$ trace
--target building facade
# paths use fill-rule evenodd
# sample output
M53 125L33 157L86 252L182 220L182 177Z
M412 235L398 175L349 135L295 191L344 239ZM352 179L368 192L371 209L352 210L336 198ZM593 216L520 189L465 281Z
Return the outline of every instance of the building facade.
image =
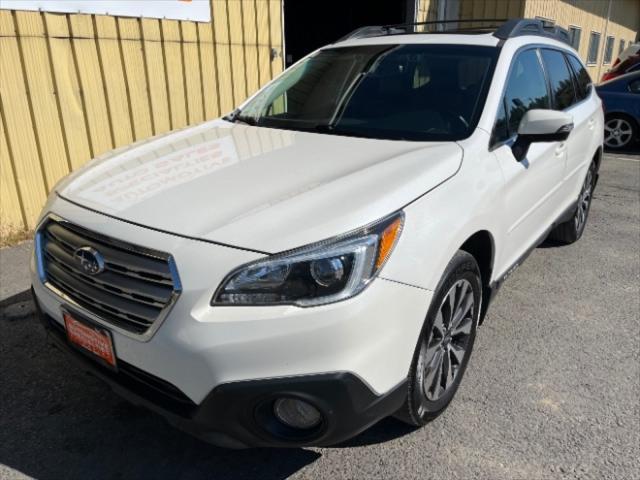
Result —
M551 20L570 30L576 48L587 63L593 79L598 80L623 47L636 40L640 25L640 0L325 0L313 3L306 0L194 0L210 2L211 22L201 22L0 9L0 237L6 238L20 231L32 230L47 195L60 178L107 151L155 135L217 117L228 112L299 57L363 25L446 19L537 17Z
M640 29L640 1L636 0L418 0L417 18L421 21L432 20L526 18L537 18L547 20L567 29L571 36L573 45L587 65L590 74L594 81L598 81L624 48L637 40Z

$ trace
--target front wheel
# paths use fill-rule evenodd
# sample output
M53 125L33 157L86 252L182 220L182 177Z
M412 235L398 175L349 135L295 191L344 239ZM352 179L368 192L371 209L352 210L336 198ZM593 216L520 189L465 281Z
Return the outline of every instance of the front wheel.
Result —
M474 343L481 305L481 282L479 268L473 256L463 251L458 251L450 262L436 291L417 345L409 375L409 385L405 404L394 416L413 426L422 426L442 413L453 399L465 371Z

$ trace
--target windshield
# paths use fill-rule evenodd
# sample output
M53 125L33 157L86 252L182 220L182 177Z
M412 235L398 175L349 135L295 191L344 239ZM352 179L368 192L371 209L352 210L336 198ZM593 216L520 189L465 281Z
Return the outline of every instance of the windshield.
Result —
M458 140L468 137L474 129L482 110L498 52L497 48L463 45L379 45L323 49L288 70L251 100L233 119L253 125L283 129L298 130L382 139L425 141Z

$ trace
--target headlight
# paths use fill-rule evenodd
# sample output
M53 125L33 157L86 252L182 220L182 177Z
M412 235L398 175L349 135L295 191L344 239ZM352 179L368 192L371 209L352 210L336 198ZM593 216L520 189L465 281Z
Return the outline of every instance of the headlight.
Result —
M247 264L232 272L218 289L212 300L211 305L260 305L293 304L304 307L340 301L354 296L361 292L380 270L388 258L400 234L405 216L400 212L357 231L349 234Z

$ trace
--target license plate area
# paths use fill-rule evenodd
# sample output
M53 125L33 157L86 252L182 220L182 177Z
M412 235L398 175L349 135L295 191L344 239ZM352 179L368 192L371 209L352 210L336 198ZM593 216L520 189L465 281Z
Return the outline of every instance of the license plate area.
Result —
M117 370L117 364L111 332L92 321L64 308L62 312L67 338L70 345L100 364L113 370Z

